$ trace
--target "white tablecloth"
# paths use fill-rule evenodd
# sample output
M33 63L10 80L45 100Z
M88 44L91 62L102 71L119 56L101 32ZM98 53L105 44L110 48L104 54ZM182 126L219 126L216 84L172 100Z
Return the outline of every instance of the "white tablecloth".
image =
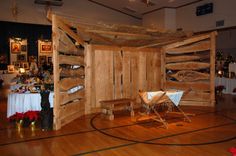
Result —
M183 94L183 91L167 91L166 94L173 103L177 106L179 105L181 98ZM163 94L165 92L161 91L157 91L155 92L147 92L147 96L148 100L151 100L153 97L154 96L159 94Z
M13 115L17 112L22 113L22 112L26 112L31 110L36 111L40 111L41 109L41 104L40 106L41 101L41 97L39 93L28 93L21 94L17 93L13 93L8 95L7 112L7 117L9 117ZM49 98L50 106L53 107L53 97L54 93L52 92L50 92Z
M215 86L217 86L221 85L225 86L225 90L224 88L223 93L228 94L234 94L233 91L235 87L236 89L236 79L233 79L222 77L223 78L217 77L215 79Z

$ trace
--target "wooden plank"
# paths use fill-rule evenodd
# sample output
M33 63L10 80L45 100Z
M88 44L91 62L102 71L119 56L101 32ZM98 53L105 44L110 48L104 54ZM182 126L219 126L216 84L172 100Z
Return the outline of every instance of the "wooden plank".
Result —
M169 89L175 89L186 90L190 88L192 88L192 90L199 91L210 91L210 86L209 82L186 82L170 81L166 81L166 88Z
M116 44L110 39L106 37L99 35L101 34L90 32L86 32L84 28L80 26L77 26L77 33L81 33L79 32L85 33L91 36L92 39L96 39L100 41L114 45Z
M181 39L171 39L167 41L161 41L159 40L155 43L150 43L152 44L143 45L136 48L139 49L154 47L161 46L175 42L179 41Z
M60 129L61 128L60 115L60 101L59 96L60 98L59 92L60 94L59 85L59 81L60 77L59 72L59 59L58 55L59 37L61 36L59 36L58 21L55 15L53 15L52 18L52 30L53 48L53 65L54 77L53 75L54 83L54 98L53 107L54 121L53 120L54 127L52 127L56 130Z
M60 100L60 105L63 105L71 101L78 99L83 99L84 97L84 90L80 90L76 92L71 94L65 93L60 93L60 98L59 96Z
M80 100L80 101L73 102L66 105L60 106L62 107L61 109L61 113L60 117L61 115L60 121L61 119L61 125L64 126L69 123L78 118L84 115L85 110L84 109L84 100Z
M147 78L146 74L147 76L146 72L147 74L146 68L147 70L146 64L147 66L147 61L146 54L148 54L144 51L140 51L139 49L139 52L137 50L137 52L139 56L138 64L139 63L138 69L139 73L138 80L138 89L141 90L146 90L147 86Z
M59 60L60 64L64 64L75 65L84 65L84 57L78 56L71 56L63 55L59 55Z
M123 51L115 51L113 52L114 56L114 82L115 80L114 89L114 95L115 99L122 98L123 96L123 86L122 82L123 80L123 76L122 72L123 68L122 62L123 56Z
M206 73L196 72L198 71L187 70L184 70L180 71L176 72L178 73L172 74L169 76L178 80L178 81L182 81L184 82L188 81L189 82L201 80L209 80L210 76L210 74Z
M200 92L191 92L189 93L180 100L195 101L205 101L210 102L210 98L208 97L210 97L210 93Z
M66 33L61 30L59 30L60 36L60 38L58 50L59 51L64 53L73 54L77 55L78 51L78 50L75 45L71 40L66 34Z
M147 54L146 69L146 76L147 86L146 90L151 91L153 90L153 81L155 81L154 79L154 75L153 71L154 71L153 67L154 63L153 59L154 53L147 53L146 56Z
M131 98L131 67L130 52L128 51L123 51L123 58L122 63L124 68L122 69L123 71L123 97L130 98Z
M212 106L209 101L184 101L183 99L180 103L181 107L182 105L185 106L196 106L209 107L209 106L212 107Z
M192 54L194 55L189 55L173 56L167 56L166 59L166 63L179 62L193 61L196 60L206 59L210 58L210 57L209 53L208 55L204 54Z
M161 71L161 56L160 49L158 49L154 52L152 53L154 53L153 57L154 63L153 61L154 66L153 67L153 71L152 71L154 75L153 82L153 90L160 90L161 88L161 78L162 80Z
M183 46L181 47L168 49L166 52L168 54L183 54L195 52L202 51L210 50L210 42L209 40L207 41L203 41L189 45Z
M65 23L61 18L60 20L58 20L57 26L59 27L64 31L72 38L79 44L84 45L84 43L83 39L80 38L76 33L72 31L68 25L66 24Z
M71 69L61 68L60 71L60 76L65 77L80 77L85 75L85 71L84 68L81 67L77 69Z
M95 73L95 81L96 89L95 87L96 96L95 94L96 98L95 104L96 102L96 107L100 107L100 105L99 101L109 99L113 99L114 97L114 91L113 73L113 51L107 50L96 50L95 48L95 59L94 64L96 68Z
M83 85L84 87L84 79L78 78L65 78L61 79L59 83L60 85L60 91L68 91L70 89L79 85Z
M210 38L210 34L205 34L197 36L196 36L186 39L182 41L171 44L168 45L163 47L167 52L168 50L169 49L179 47L184 45L191 44L195 42L201 41L206 39Z
M87 44L85 44L85 75L86 75L85 84L85 114L90 114L91 112L91 110L94 104L92 99L94 99L93 93L94 87L93 75L92 75L94 72L93 60L93 55L92 46Z
M180 63L174 63L166 64L166 69L175 70L196 70L208 68L210 67L210 64L209 63L197 62L182 62Z
M130 64L131 70L130 69L131 75L131 98L136 99L138 96L138 89L139 91L138 84L139 79L138 81L139 72L138 70L139 66L138 62L139 58L138 53L130 53L131 59L130 61L131 65Z
M61 110L60 114L61 112L60 118L62 119L68 116L70 116L70 114L73 114L77 112L84 111L84 100L80 99L82 100L80 100L66 104L66 105L61 106Z
M161 78L162 76L161 81L161 89L165 90L166 88L166 54L165 49L162 48L161 51Z
M118 36L132 37L146 39L156 39L150 35L143 34L133 33L120 32L112 31L96 30L86 30L86 32L91 32L93 33L104 34Z
M216 48L216 34L217 33L213 32L211 34L211 46L210 57L211 55L210 60L210 89L211 93L210 97L211 101L211 105L213 105L214 107L215 103L215 60L216 56L215 58Z

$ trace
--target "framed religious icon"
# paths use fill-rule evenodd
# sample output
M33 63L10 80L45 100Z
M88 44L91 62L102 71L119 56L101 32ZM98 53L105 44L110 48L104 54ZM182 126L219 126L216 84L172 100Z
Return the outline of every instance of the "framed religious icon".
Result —
M42 42L40 46L40 49L41 53L51 53L52 51L52 42Z
M17 57L17 61L19 62L26 61L26 55L24 54L18 54Z
M11 50L11 53L20 53L21 51L21 44L17 42L11 42L11 48L10 46Z
M21 45L21 52L27 52L27 45Z

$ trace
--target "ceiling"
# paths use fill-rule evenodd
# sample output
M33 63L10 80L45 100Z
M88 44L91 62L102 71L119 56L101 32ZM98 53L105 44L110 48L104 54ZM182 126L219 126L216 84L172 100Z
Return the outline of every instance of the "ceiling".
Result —
M123 13L138 19L141 19L143 15L156 10L164 8L177 8L194 3L201 1L203 0L87 0L98 5Z

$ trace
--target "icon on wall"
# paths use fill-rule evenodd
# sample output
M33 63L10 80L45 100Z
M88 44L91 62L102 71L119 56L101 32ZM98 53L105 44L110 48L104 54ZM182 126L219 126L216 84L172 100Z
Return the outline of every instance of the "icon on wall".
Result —
M41 43L41 45L40 49L41 53L51 53L52 51L52 47L51 42L47 42L49 43Z
M11 45L11 52L14 53L20 53L21 51L21 44L17 42L12 42Z

